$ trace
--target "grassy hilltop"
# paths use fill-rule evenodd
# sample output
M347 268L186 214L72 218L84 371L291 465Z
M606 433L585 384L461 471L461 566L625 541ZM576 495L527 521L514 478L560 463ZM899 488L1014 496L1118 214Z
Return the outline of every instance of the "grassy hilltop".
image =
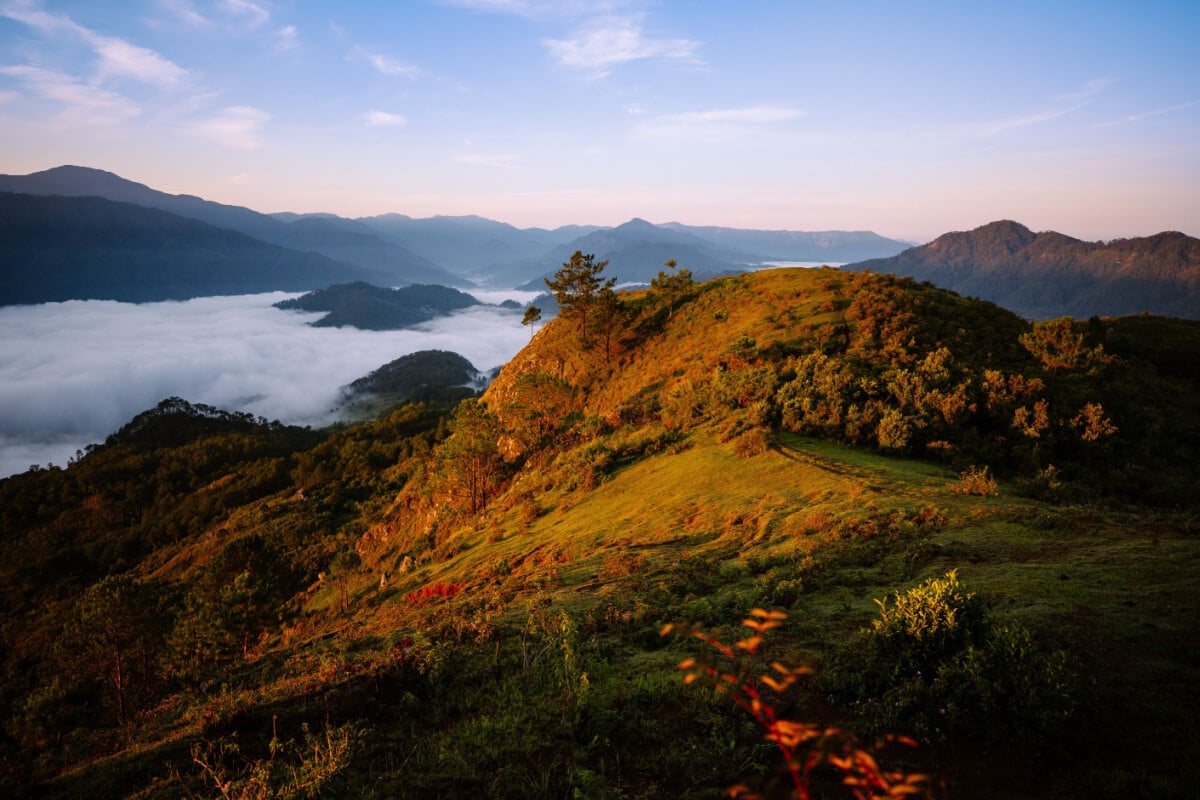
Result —
M856 732L864 748L887 733L914 737L919 746L885 748L880 762L926 775L934 797L1183 797L1195 791L1200 576L1196 576L1197 326L1153 316L1030 324L996 306L884 275L777 269L692 286L671 303L657 291L623 294L547 324L480 397L454 407L406 406L376 421L325 432L302 431L175 401L145 414L64 470L40 470L0 482L0 518L8 547L1 578L5 788L19 795L61 797L716 797L736 783L779 797L790 788L778 752L729 698L683 681L679 661L720 657L694 637L658 635L666 623L694 625L729 644L747 635L740 623L753 608L787 612L786 625L765 635L754 676L779 661L816 670L770 704L785 718ZM820 796L848 796L828 766L813 777Z

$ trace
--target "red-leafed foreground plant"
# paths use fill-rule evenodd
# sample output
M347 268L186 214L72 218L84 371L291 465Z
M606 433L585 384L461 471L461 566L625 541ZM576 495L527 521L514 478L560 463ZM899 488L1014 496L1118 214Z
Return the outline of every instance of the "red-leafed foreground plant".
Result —
M754 633L730 646L702 631L668 623L662 630L663 637L674 631L687 632L708 645L720 655L716 665L692 657L682 661L678 667L686 672L685 683L703 682L719 694L727 694L763 728L765 740L775 743L782 755L793 785L792 798L810 800L813 796L812 781L819 771L840 774L842 783L856 800L926 796L927 775L882 770L871 751L861 746L853 735L840 729L778 717L775 704L764 698L764 690L780 696L801 678L812 673L809 667L789 667L777 661L770 665L771 674L756 675L756 656L767 632L782 625L787 615L780 611L769 611L755 608L742 624ZM744 784L727 789L726 796L742 800L755 800L761 797ZM897 743L915 747L917 742L909 738L889 735L870 749L877 752L888 744Z

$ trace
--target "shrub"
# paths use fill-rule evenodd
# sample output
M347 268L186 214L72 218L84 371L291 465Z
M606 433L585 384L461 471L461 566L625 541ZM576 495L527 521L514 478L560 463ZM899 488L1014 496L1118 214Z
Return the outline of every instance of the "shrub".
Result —
M980 496L995 496L999 494L997 482L990 472L990 468L986 466L981 467L972 465L961 473L958 481L950 486L949 490L956 494Z
M769 446L769 438L764 430L756 427L749 430L737 437L733 442L734 453L740 457L747 458L765 453Z
M892 604L878 600L880 616L835 657L824 684L835 700L849 707L870 730L901 730L929 742L958 737L1036 745L1046 742L1069 720L1075 705L1072 674L1065 652L1044 648L1027 629L1015 624L993 625L979 597L962 589L954 570L896 595Z

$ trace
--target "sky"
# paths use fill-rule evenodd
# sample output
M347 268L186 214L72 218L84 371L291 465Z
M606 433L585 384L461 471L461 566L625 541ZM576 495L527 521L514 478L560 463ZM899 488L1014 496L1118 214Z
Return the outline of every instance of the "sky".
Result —
M24 174L64 164L102 168L167 192L192 194L261 211L330 212L351 217L393 212L415 216L475 214L529 228L576 224L615 225L634 217L691 224L799 230L853 229L919 242L1002 218L1091 240L1178 230L1200 237L1200 1L944 2L761 0L404 0L400 2L289 0L0 0L0 173Z
M531 332L520 324L520 314L492 307L475 307L407 330L365 331L352 328L318 328L307 325L324 314L276 310L271 304L294 294L274 293L231 297L207 297L187 301L138 304L91 300L0 308L0 444L0 478L25 470L32 465L64 465L87 444L100 442L139 413L172 396L293 424L318 426L330 422L341 397L340 387L405 354L431 348L458 352L484 373L505 363L529 340ZM534 292L476 293L486 303L510 298L528 302Z

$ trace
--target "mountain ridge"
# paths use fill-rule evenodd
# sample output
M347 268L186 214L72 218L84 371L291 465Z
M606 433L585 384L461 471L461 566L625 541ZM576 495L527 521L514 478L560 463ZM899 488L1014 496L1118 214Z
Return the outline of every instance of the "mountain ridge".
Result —
M1166 231L1150 236L1090 243L1052 231L1036 233L1012 220L1000 220L967 231L946 233L929 243L885 259L874 259L847 265L843 269L887 272L929 281L962 294L977 296L997 303L1030 318L1116 316L1145 312L1189 319L1200 319L1200 240L1175 231Z
M0 193L0 258L6 277L0 290L0 304L27 304L78 299L99 299L135 302L187 299L200 296L285 291L303 291L354 278L378 280L378 274L316 254L293 251L258 240L241 233L149 207L89 196L79 197L46 196Z
M293 228L290 224L247 208L219 203L188 194L172 195L100 169L67 165L23 176L0 175L0 190L36 195L93 196L157 209L235 231L271 244L301 251L310 251L385 275L398 282L448 282L462 283L461 279L394 243L384 242L365 231L357 231L357 241L349 248L345 242L329 241L328 237L314 236L303 227ZM329 227L345 236L344 223L351 222L337 217L338 222L328 221Z

